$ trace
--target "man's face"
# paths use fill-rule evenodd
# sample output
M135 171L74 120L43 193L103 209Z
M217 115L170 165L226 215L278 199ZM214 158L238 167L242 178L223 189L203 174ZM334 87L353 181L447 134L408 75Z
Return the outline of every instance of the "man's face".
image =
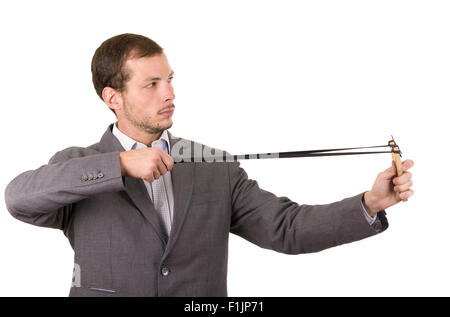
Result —
M142 131L153 134L161 132L171 127L173 123L172 118L174 106L173 101L175 97L171 81L173 76L173 71L168 62L166 55L163 53L150 57L146 57L130 59L126 61L125 66L130 73L130 77L122 94L123 105L122 110L118 115L119 125L121 120L126 120L128 124ZM170 113L163 113L168 111L173 111Z

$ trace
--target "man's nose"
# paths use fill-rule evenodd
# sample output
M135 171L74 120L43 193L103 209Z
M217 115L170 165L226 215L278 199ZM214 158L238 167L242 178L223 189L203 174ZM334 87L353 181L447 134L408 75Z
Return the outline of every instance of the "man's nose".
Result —
M172 85L169 85L167 90L165 94L165 100L171 100L175 99L174 89L173 89Z

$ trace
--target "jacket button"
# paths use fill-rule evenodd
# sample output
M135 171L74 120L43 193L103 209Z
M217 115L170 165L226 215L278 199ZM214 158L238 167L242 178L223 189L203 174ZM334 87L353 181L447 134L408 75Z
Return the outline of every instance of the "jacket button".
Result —
M88 180L92 180L93 178L93 174L88 174Z
M97 176L99 177L97 178L101 178L105 175L101 172L99 172Z
M81 179L83 180L81 181L87 181L88 180L88 176L85 174L84 174Z
M161 274L164 276L167 276L168 275L170 271L169 268L165 267L164 266L161 270Z

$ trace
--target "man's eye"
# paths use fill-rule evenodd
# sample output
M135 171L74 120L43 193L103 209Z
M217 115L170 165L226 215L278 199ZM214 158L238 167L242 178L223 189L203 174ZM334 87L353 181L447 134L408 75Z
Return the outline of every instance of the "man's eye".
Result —
M170 82L174 77L172 76L173 77L169 77Z
M150 83L149 85L146 86L148 87L152 87L157 83L152 82L154 83Z

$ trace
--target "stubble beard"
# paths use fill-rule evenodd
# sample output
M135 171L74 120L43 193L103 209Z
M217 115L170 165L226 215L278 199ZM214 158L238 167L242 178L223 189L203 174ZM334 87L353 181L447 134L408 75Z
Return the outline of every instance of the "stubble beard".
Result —
M158 134L171 127L173 123L169 123L171 124L167 126L161 126L158 122L156 125L152 123L152 117L150 116L145 116L141 118L140 118L136 116L130 111L130 107L124 102L123 108L125 117L132 125L141 130L146 132L148 134Z

